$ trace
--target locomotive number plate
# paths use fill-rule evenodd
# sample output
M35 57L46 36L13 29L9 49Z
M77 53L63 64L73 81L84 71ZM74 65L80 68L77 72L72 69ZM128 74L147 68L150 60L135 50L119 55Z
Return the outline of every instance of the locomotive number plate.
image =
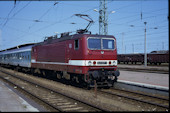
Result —
M107 62L97 62L97 64L107 64Z

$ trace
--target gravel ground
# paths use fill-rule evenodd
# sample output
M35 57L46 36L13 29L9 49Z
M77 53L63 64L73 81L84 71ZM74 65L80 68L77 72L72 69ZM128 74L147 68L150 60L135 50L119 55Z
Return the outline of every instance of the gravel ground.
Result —
M115 97L111 98L107 97L108 96L100 95L99 92L96 99L95 96L95 95L93 90L87 90L80 88L75 87L73 86L67 85L54 81L45 79L40 77L30 76L29 75L16 72L12 71L13 70L8 70L8 72L14 73L20 76L22 76L28 79L32 79L30 80L35 81L38 83L44 84L49 87L59 91L62 93L69 95L75 98L79 98L81 100L87 101L89 103L96 104L94 105L99 106L105 108L106 108L110 111L156 111L166 111L165 109L150 107L150 105L144 105L131 101L126 100L119 97Z

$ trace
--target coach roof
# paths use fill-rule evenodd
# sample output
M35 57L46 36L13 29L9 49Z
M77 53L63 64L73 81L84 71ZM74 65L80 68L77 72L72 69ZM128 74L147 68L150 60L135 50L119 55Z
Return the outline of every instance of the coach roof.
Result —
M36 44L34 43L26 43L28 44L24 44L20 45L10 48L3 50L0 51L1 52L5 51L12 50L19 48L28 46Z

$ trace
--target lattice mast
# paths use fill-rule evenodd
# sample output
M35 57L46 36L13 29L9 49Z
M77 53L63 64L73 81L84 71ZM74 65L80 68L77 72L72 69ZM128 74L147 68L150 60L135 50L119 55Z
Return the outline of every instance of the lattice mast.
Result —
M102 35L107 35L108 33L108 20L107 5L107 0L100 0L100 4L99 17L99 34Z

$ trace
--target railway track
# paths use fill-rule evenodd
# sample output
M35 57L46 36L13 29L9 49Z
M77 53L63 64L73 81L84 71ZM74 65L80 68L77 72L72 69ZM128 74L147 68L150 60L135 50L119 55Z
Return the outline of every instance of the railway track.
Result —
M18 88L31 95L52 108L53 108L53 111L70 112L88 112L101 111L105 111L105 110L99 107L97 107L91 104L86 103L76 99L63 94L54 90L54 89L46 87L32 81L27 80L21 77L15 75L14 77L12 74L11 74L1 71L2 74L3 72L3 78L1 75L0 77L4 80L8 82Z
M141 93L129 91L125 90L117 89L112 88L114 89L104 90L103 89L98 92L100 92L107 95L111 95L121 97L132 100L140 102L147 104L148 104L164 108L169 110L169 98L167 98L156 96L149 95Z
M70 88L65 88L60 85L54 81L51 83L57 85L56 90L54 86L49 84L50 80L45 80L38 77L34 77L30 75L28 76L11 70L3 69L2 70L2 71L9 72L9 74L16 74L14 75L20 79L23 79L19 77L24 77L27 80L25 81L30 80L32 83L34 80L34 84L32 86L30 85L26 82L21 83L21 86L20 83L17 87L25 90L30 88L30 93L32 93L33 89L38 91L36 95L42 95L40 99L40 100L45 101L48 106L52 106L50 107L54 109L50 111L100 111L136 111L134 110L141 111L149 111L147 110L154 111L169 111L169 99L158 100L158 104L162 105L161 106L154 104L157 99L153 99L153 97L148 97L142 94L137 94L133 92L122 91L118 89L102 89L98 90L97 94L97 98L91 97L94 92L94 90L85 90L77 88L73 88L69 87ZM42 85L46 87L53 90L48 90L44 92L40 93L37 89L42 87L40 86ZM2 77L10 81L12 75L6 75ZM65 91L59 90L58 90L58 85L63 88L68 90ZM56 94L61 93L61 95L61 96L57 97L57 96L53 94L57 93ZM13 81L14 83L18 83L23 80L16 80L18 81ZM63 93L67 96L68 96L68 99L65 98L65 96L62 96ZM66 107L74 108L75 107L75 109L66 109ZM69 94L70 91L74 91L74 93L73 94ZM84 94L87 98L81 98ZM70 95L72 95L73 99L70 99ZM96 101L90 101L94 99ZM77 105L79 105L77 109L76 107ZM38 82L40 81L45 81L43 82ZM76 92L80 92L76 94L75 92ZM71 101L71 100L75 100L76 101ZM164 104L160 103L159 102L164 102L162 103ZM61 108L57 107L61 106ZM59 91L60 92L55 92L57 91ZM9 80L9 76L10 76L10 78ZM28 86L30 87L25 87ZM155 97L158 98L160 97ZM147 103L150 102L152 103Z

